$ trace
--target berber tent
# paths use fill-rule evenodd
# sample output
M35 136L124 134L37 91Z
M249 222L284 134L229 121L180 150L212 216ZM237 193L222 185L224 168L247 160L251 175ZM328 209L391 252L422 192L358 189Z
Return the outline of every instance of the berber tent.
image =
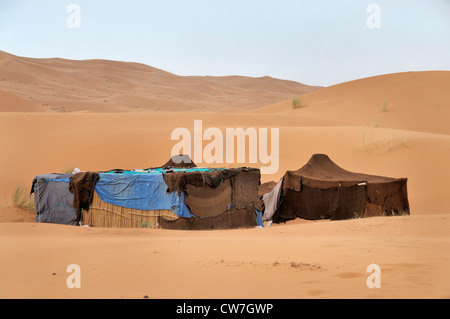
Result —
M185 155L172 157L165 165L139 170L127 170L117 169L99 172L79 172L75 174L57 174L37 175L33 181L32 190L35 194L36 214L36 221L73 225L80 224L102 227L152 227L178 229L222 229L255 226L261 219L261 208L257 193L260 182L260 169L243 167L235 168L199 168Z
M264 205L263 220L271 220L276 223L283 222L297 218L312 220L324 219L339 220L374 216L397 215L409 215L409 205L407 193L407 178L394 178L357 173L348 171L338 166L326 154L314 154L306 164L297 170L293 171L287 171L277 184L273 187L272 191L263 195Z

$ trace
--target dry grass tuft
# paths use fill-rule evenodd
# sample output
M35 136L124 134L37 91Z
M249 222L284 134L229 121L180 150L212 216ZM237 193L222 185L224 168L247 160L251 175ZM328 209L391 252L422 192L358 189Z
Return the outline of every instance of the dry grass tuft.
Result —
M16 187L11 197L12 205L13 207L29 211L33 211L35 208L34 202L32 201L31 196L27 195L27 193L24 188L20 186L16 186Z
M292 108L295 109L300 108L305 106L303 101L299 98L301 97L295 97L293 98L292 99Z

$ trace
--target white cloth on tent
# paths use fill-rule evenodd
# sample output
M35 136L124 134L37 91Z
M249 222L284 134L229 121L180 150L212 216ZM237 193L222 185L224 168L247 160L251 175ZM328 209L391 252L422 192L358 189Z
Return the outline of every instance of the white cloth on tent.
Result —
M282 181L283 181L283 177L275 186L272 190L272 191L263 195L264 207L263 221L266 221L271 220L275 212L278 207L280 198Z

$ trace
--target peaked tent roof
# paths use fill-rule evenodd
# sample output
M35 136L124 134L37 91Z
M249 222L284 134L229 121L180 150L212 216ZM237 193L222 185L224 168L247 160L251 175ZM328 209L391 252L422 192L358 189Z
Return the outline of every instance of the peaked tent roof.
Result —
M296 171L288 171L285 173L283 187L292 189L299 190L301 184L316 188L327 188L341 186L353 186L363 182L370 183L389 183L401 180L401 179L351 172L342 168L336 164L325 154L314 154L307 163Z
M394 178L351 172L340 167L336 164L325 154L314 154L307 163L296 171L287 171L282 178L282 190L279 204L273 216L273 222L281 222L295 218L314 219L328 218L335 219L347 219L356 217L364 217L386 215L409 214L409 206L407 192L407 178ZM274 188L271 193L275 192Z

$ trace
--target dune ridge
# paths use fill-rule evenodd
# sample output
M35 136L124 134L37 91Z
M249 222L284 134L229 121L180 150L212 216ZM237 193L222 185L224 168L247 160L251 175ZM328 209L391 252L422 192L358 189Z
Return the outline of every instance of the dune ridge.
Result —
M0 51L0 88L17 97L28 100L42 107L37 111L60 112L99 112L176 111L202 111L206 110L225 111L243 111L265 105L318 89L320 87L310 86L292 81L275 79L267 76L258 78L239 76L180 76L140 63L94 59L90 60L71 60L56 58L39 59L16 56ZM20 111L24 108L19 104L0 104L0 111Z
M335 124L344 125L374 127L387 127L408 130L449 134L450 130L448 123L450 116L450 95L446 93L450 84L450 71L423 71L421 72L408 72L382 75L346 82L321 89L301 95L302 106L294 110L290 99L252 110L251 113L266 114L274 113L279 114L288 114L299 119L303 123L309 121L315 125L325 121L325 125L329 126Z

